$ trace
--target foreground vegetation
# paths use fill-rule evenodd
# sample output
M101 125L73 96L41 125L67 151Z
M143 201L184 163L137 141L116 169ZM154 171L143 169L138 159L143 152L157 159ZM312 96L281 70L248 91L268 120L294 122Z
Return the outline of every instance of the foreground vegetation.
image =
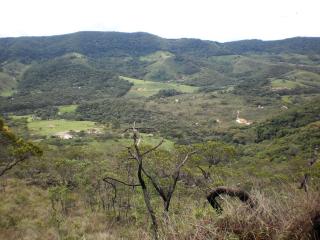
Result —
M158 227L157 236L162 239L318 239L319 204L320 196L317 187L320 181L320 167L318 159L319 133L318 106L311 102L303 107L291 111L258 126L242 130L243 136L252 136L252 131L256 132L256 141L242 145L212 141L189 145L175 145L167 143L161 146L161 138L152 134L139 134L139 148L142 154L153 149L143 160L143 173ZM71 140L47 139L37 144L43 151L43 156L31 157L17 166L1 178L1 226L0 237L7 239L25 238L40 239L78 239L82 238L91 239L153 239L151 220L148 216L136 173L136 161L128 156L127 146L134 147L130 129L123 136L123 131L111 126L103 128L103 133L84 133ZM219 186L225 186L246 191L254 202L253 208L233 198L223 197L218 200L221 210L215 210L206 199L209 192ZM25 127L29 125L25 118L7 121L21 134L29 132ZM171 204L164 213L162 193L168 194L173 188ZM188 153L191 154L178 171L179 181L174 185L175 169ZM308 176L305 187L299 188L303 176ZM273 131L282 125L282 133ZM22 211L13 211L18 207ZM291 142L292 147L286 143Z

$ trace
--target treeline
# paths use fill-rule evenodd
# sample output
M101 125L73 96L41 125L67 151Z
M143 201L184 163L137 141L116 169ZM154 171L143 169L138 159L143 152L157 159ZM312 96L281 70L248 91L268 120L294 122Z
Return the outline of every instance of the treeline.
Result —
M177 54L185 54L205 57L210 56L226 55L250 53L254 52L261 53L278 53L282 52L291 53L301 53L320 54L320 49L319 38L293 38L284 40L272 41L248 40L225 43L221 43L196 39L176 39L172 40L164 39L148 33L130 33L108 32L79 32L75 33L57 36L45 37L34 37L4 38L0 39L0 61L11 60L20 60L24 62L30 62L34 60L48 59L63 55L72 52L77 52L91 57L120 56L126 56L130 55L137 56L146 55L159 50L170 51Z
M278 137L282 137L288 135L286 134L291 134L299 130L299 128L320 120L320 114L319 116L320 111L319 98L318 98L300 107L297 107L281 115L263 123L259 124L256 129L257 135L256 142L260 142L264 140L271 139Z
M80 104L76 110L80 117L85 120L89 120L101 122L109 122L116 119L123 123L131 123L134 121L139 122L150 121L152 114L156 114L144 109L144 105L142 102L138 102L130 101L126 99L107 99L102 101L90 102Z

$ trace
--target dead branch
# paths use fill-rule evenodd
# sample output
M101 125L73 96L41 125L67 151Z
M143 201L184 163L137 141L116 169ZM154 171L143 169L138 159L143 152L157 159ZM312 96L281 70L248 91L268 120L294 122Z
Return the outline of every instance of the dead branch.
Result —
M299 185L298 189L304 189L305 192L308 192L308 186L309 178L309 174L306 173L306 175L305 173L300 183L300 187Z
M108 183L110 183L109 179L110 180L111 180L122 184L128 186L132 187L141 186L140 184L130 184L120 180L110 177L106 177L102 180Z
M308 185L310 177L308 173L305 173L301 181L300 180L300 184L298 188L299 189L304 189L305 192L308 192ZM311 169L313 165L317 162L318 158L318 148L317 146L314 150L313 156L312 156L307 165L308 165L308 168Z
M177 166L171 177L172 177L173 181L173 182L169 187L167 192L165 192L164 188L157 182L156 178L155 178L146 172L144 168L142 168L143 173L144 173L151 182L155 189L158 193L160 197L161 197L163 201L165 213L169 211L170 203L172 197L176 187L176 185L179 179L180 175L180 171L191 155L195 154L197 152L195 151L192 152L187 154L183 160Z
M138 164L138 169L137 174L139 182L141 186L145 203L146 207L151 218L153 231L154 239L158 240L158 225L155 213L151 204L151 201L150 194L143 177L143 157L140 151L139 146L140 139L139 137L139 133L135 126L135 121L132 128L133 135L134 149L135 153L133 154L128 148L129 154L137 160Z
M223 210L220 204L218 203L216 198L220 196L221 195L227 195L231 197L236 197L241 201L245 203L252 208L254 208L256 204L255 203L248 193L245 191L240 189L236 189L225 187L218 187L214 189L207 195L207 199L208 201L214 209L220 212Z
M126 129L122 132L124 133L130 130L131 131L135 130L133 129L140 131L156 131L156 129L155 128L141 127L136 128L138 127L131 127Z
M22 162L31 156L31 154L26 154L28 155L25 155L21 157L20 157L14 161L7 164L4 168L0 170L0 176L4 175L4 174L15 166L19 163Z
M114 192L114 196L112 198L112 207L114 210L115 212L115 205L117 197L117 188L115 184L114 183L114 182L106 180L108 179L103 179L104 182L108 184L113 188Z
M154 151L161 146L164 141L163 139L158 143L160 144L158 144L154 147L141 154L141 156L144 156L153 151Z
M212 179L209 171L204 170L202 167L198 166L196 166L201 172L202 174L205 179L205 180L209 180L209 178L212 182ZM210 166L209 167L210 169Z

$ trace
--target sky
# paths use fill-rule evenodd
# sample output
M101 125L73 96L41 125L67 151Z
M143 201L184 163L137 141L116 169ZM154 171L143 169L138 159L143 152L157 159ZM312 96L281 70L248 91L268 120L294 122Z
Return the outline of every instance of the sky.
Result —
M132 32L148 32L166 38L197 38L222 42L246 39L255 39L270 40L281 39L298 36L309 36L320 37L320 0L0 0L1 11L0 18L0 37L33 36L40 36L55 35L83 31L109 31Z

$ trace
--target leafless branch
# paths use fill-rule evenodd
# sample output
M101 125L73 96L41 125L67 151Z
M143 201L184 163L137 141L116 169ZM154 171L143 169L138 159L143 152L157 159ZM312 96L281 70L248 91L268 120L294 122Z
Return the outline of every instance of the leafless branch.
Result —
M301 181L300 180L300 184L298 188L299 189L304 189L305 192L308 192L308 185L309 179L310 177L308 173L305 173ZM310 170L312 166L317 162L318 158L318 147L315 147L314 152L312 157L308 163L308 167Z
M158 144L154 147L141 154L142 157L153 151L154 151L161 146L164 141L164 139L163 139L158 143L160 144Z
M112 186L110 187L112 187L114 191L114 195L112 199L112 205L113 209L115 207L115 203L117 198L117 188L115 184L113 184L115 183L106 179L103 179L104 182L110 185Z
M30 157L30 154L26 154L28 155L25 155L7 164L4 168L0 170L0 176L4 175L4 174L15 166L19 163L25 160L29 157Z
M111 180L122 184L128 186L132 187L141 186L140 184L130 184L114 178L110 177L106 177L102 180L109 183L110 181L107 180Z
M184 165L191 155L195 154L196 152L197 154L197 151L193 151L187 154L186 155L183 161L176 167L176 171L174 172L180 171L181 167Z
M305 173L300 183L300 187L299 185L298 189L304 189L305 192L308 192L308 186L309 178L309 174L306 173L306 175Z
M142 127L136 128L138 127L132 128L134 127L131 127L126 129L122 132L124 133L130 130L133 131L131 130L135 129L139 131L144 131L142 132L147 131L156 131L156 129L152 128Z

